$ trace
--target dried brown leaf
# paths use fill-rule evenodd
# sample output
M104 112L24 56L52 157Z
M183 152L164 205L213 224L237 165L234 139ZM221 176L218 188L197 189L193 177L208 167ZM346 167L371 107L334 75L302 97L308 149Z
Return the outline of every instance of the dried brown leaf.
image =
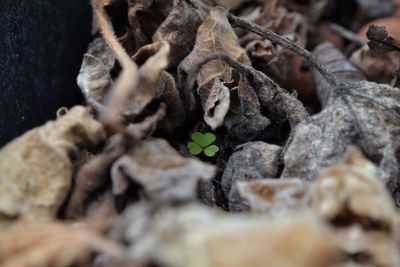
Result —
M259 213L264 213L274 217L281 217L288 216L288 214L293 214L297 212L303 212L306 206L305 195L309 185L301 179L292 178L294 179L265 179L246 182L239 182L237 185L240 196L247 200L252 211Z
M196 159L184 158L177 153L167 142L162 139L148 139L139 143L135 146L124 156L114 163L111 172L113 184L113 190L114 194L119 195L123 194L127 188L127 179L131 180L136 184L140 185L146 197L154 201L161 203L167 203L177 201L185 201L195 199L197 186L200 180L206 181L212 179L215 174L216 170L214 166L202 162Z
M227 129L228 135L232 138L243 142L253 140L262 133L267 134L267 128L270 124L270 120L261 114L261 106L254 90L246 79L240 79L238 86L233 88L231 91L231 96L230 109L225 119L224 125Z
M249 181L259 179L270 178L275 177L278 173L281 155L281 147L275 145L271 145L263 142L250 142L237 147L235 152L230 157L225 168L221 181L221 185L225 195L229 202L230 211L242 211L248 209L248 203L240 196L237 185L237 182L244 181Z
M299 179L261 180L243 183L239 183L239 189L244 197L248 199L253 210L265 213L274 217L287 217L297 213L311 212L325 221L329 225L334 237L334 241L346 255L345 264L367 264L361 266L397 266L400 259L397 252L396 237L394 229L397 214L392 200L384 185L377 175L378 171L374 164L365 159L357 149L352 149L337 165L322 171L314 181L307 183Z
M72 180L72 166L71 157L78 154L79 148L99 143L105 136L102 126L96 121L92 119L88 111L83 107L78 106L73 108L66 114L60 117L57 121L49 122L43 126L33 129L10 143L1 149L0 154L0 212L6 220L19 217L41 220L47 220L53 218L65 200L70 188Z
M110 174L111 168L115 161L119 159L125 153L128 148L132 146L151 133L155 129L157 122L163 118L165 114L165 105L160 105L160 106L156 113L147 117L141 122L130 124L125 128L124 134L117 134L110 137L102 153L94 157L84 165L81 168L75 181L75 186L67 205L66 216L71 219L74 218L78 218L84 215L88 200L91 195L104 186L105 186L110 179ZM124 185L114 185L120 187Z
M226 10L221 7L217 7L210 11L210 15L200 26L197 31L196 42L195 48L181 64L180 69L183 73L188 74L194 66L195 66L207 55L211 53L223 52L227 54L232 58L250 66L250 61L245 52L239 45L237 37L226 17ZM197 92L201 99L204 112L204 120L210 127L214 129L222 125L230 106L230 94L229 89L226 85L234 80L232 69L228 64L220 60L214 60L208 62L202 66L197 76L197 83L198 85ZM194 99L190 92L186 92L187 96L186 100L189 104L189 108L192 109L194 105Z
M277 220L272 220L265 216L258 216L234 215L196 205L186 206L175 209L167 208L158 211L142 205L130 208L115 230L117 235L130 243L130 254L134 259L151 260L163 265L178 267L229 267L243 266L254 267L269 266L294 267L331 266L338 261L339 252L336 248L327 231L317 218L311 214L306 214L302 216L293 216Z
M160 128L163 128L170 132L180 126L184 123L187 116L184 110L185 110L181 96L176 84L174 77L170 73L163 71L160 76L160 80L157 95L157 99L162 102L166 104L167 108L167 113L165 118L160 124Z
M398 159L397 151L400 137L398 127L400 120L400 101L400 91L390 86L365 81L353 82L345 82L333 87L329 86L319 88L319 94L327 98L325 106L321 112L313 116L306 122L300 123L293 131L284 157L285 167L281 177L299 177L309 180L314 179L321 169L335 165L344 154L349 144L355 144L364 152L366 156L378 165L380 170L379 174L397 200L397 192L399 188L398 181ZM344 64L344 71L348 71L350 63Z
M102 105L105 95L110 91L113 86L112 78L110 72L115 63L115 57L112 51L101 36L90 44L87 52L84 56L80 72L77 78L77 83L86 99L86 101L96 109L99 110Z
M151 43L152 37L156 31L167 17L173 8L174 0L128 0L128 19L130 28L136 42L135 46L137 50L144 45Z
M377 176L378 170L372 163L365 159L359 151L352 149L345 157L341 163L322 172L315 181L311 184L306 197L308 204L313 211L331 224L338 244L349 255L360 255L347 261L351 262L369 264L376 266L397 266L400 261L395 243L395 237L393 232L396 213L393 201L381 180Z
M335 47L332 43L326 42L317 46L313 52L314 56L329 70L335 75L338 81L343 82L355 82L365 80L365 78L362 73L349 62L347 58L343 55L341 51ZM322 106L326 105L329 98L330 90L329 91L330 86L326 80L316 71L314 69L313 73L319 99Z
M124 257L124 251L122 247L115 242L103 238L98 231L89 225L88 226L68 224L58 222L38 223L29 223L24 222L16 224L10 231L0 236L0 265L4 267L64 267L88 264L91 262L93 252L101 253L115 259L119 259Z
M177 67L180 62L192 51L196 37L196 33L195 29L197 29L203 21L206 16L206 10L200 5L199 1L175 0L171 11L163 23L162 23L154 34L152 38L154 42L163 41L168 42L171 48L171 52L169 56L169 68Z
M368 80L373 81L379 83L385 83L390 84L396 75L396 69L398 65L399 61L396 55L398 52L394 51L385 53L381 55L377 56L373 54L367 45L364 45L352 54L350 61L353 64L363 72L367 76Z
M264 39L258 35L253 33L249 33L242 37L241 38L241 43L249 54L255 67L260 70L271 76L273 79L282 84L288 84L288 80L292 79L293 60L296 56L288 50L275 45L270 41ZM306 42L306 37L308 28L306 17L296 12L290 12L282 5L281 1L266 1L263 6L262 10L254 20L254 22L281 35L304 48Z
M385 27L384 26L370 25L366 34L368 39L370 40L368 44L368 45L373 53L379 54L391 51L400 51L400 41L389 35Z

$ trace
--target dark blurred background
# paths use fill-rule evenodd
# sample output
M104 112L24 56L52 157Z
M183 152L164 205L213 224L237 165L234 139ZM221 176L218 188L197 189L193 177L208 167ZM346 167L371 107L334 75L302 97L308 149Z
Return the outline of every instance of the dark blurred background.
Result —
M55 113L58 108L64 106L70 106L81 102L82 98L76 84L76 77L78 73L83 55L90 40L91 18L91 11L89 0L0 0L0 7L0 110L0 147L13 138L38 125L42 124L47 120L55 118Z

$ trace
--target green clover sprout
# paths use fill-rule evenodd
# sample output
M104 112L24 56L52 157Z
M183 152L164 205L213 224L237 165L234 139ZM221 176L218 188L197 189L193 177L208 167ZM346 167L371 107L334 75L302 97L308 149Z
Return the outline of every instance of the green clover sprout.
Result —
M187 148L188 146L189 152L193 155L199 155L202 151L208 157L214 157L215 155L219 150L218 146L217 146L213 144L215 142L216 138L215 134L210 133L206 133L204 134L200 132L196 132L191 135L192 142L188 143Z

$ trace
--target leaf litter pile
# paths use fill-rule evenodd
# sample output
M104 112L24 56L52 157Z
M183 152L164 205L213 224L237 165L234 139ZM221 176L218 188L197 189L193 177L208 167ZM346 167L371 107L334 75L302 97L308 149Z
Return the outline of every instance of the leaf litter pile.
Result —
M300 267L400 266L400 88L400 3L388 0L358 0L350 1L308 0L93 0L93 40L84 56L77 82L85 98L85 105L59 109L56 120L32 130L0 149L0 266L105 266L216 267L255 266Z

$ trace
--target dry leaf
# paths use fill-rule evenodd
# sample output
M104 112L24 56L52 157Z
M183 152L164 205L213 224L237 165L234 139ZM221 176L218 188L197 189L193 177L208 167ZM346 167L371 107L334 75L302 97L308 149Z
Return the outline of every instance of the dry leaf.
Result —
M69 219L78 218L84 214L90 196L101 188L105 186L110 179L110 170L115 161L123 155L129 147L133 146L148 135L155 129L157 122L163 118L165 114L165 105L160 105L158 111L154 114L137 123L128 125L125 129L124 134L117 134L109 138L102 153L94 157L81 167L77 176L74 189L67 204L66 215Z
M261 114L261 106L255 92L246 79L240 79L238 86L233 88L230 95L231 99L230 108L229 112L226 117L224 124L228 131L228 135L232 138L244 142L253 140L261 134L269 132L267 127L271 125L270 120Z
M119 195L124 194L128 186L127 180L130 180L140 186L139 191L143 191L146 197L153 201L160 203L168 203L172 202L192 200L196 198L196 194L197 186L200 180L207 181L214 177L216 170L214 166L202 162L196 159L184 158L177 153L167 142L162 139L147 139L137 144L124 156L114 163L111 172L113 184L113 191L115 195Z
M284 158L285 166L281 177L299 177L309 180L314 179L321 169L335 165L344 154L349 144L355 144L363 151L368 158L379 165L380 176L395 197L399 188L398 181L398 160L396 155L400 138L398 127L400 120L399 112L400 108L400 92L397 88L365 81L351 82L346 81L334 86L321 87L317 90L320 96L326 97L322 111L296 127L291 135ZM348 62L344 66L343 71L354 70Z
M219 52L227 53L231 57L236 60L247 65L251 64L244 50L240 47L235 33L229 23L226 17L226 10L221 7L217 7L210 11L210 15L200 26L197 31L196 42L195 48L189 55L180 65L180 71L186 75L191 72L192 68L198 64L207 54ZM230 90L226 84L234 81L233 72L230 66L221 60L214 60L208 62L201 67L197 76L197 83L198 85L197 92L200 97L203 106L205 122L213 129L222 125L230 106ZM194 99L191 92L187 92L186 100L189 105L189 111L194 107Z
M141 113L144 109L156 96L158 88L159 88L160 80L163 70L168 66L168 58L170 51L170 47L168 43L164 41L160 42L151 44L143 47L133 56L133 60L137 62L140 65L138 86L131 91L130 97L126 104L126 109L124 112L125 116L132 119Z
M248 201L252 211L259 213L264 213L274 217L283 217L296 213L303 212L306 206L305 195L308 188L308 184L302 180L297 178L291 179L265 179L246 182L238 182L237 186L240 196Z
M367 264L361 266L384 266L391 267L398 266L400 259L397 252L396 237L394 229L396 217L396 211L392 200L384 185L377 175L378 171L374 164L365 159L360 152L353 148L337 165L322 171L314 181L307 183L299 179L270 179L239 183L239 189L243 197L247 198L253 210L257 212L262 212L274 217L287 217L297 213L311 212L324 220L326 224L330 225L330 230L333 234L335 242L346 255L345 264Z
M172 0L127 0L128 4L128 19L130 28L134 37L136 50L145 45L151 43L153 35L170 13L173 7L174 1Z
M0 235L0 265L4 267L65 267L89 264L92 260L92 253L101 253L116 260L124 257L124 251L122 247L115 242L103 238L95 227L86 226L75 224L65 224L60 222L38 223L29 223L23 222L17 224L6 233Z
M221 185L227 199L228 198L230 210L235 211L242 211L248 209L248 205L244 199L240 197L237 185L237 182L242 181L249 181L259 179L275 177L278 173L281 155L281 147L275 145L271 145L263 142L249 142L251 143L246 143L237 147L235 152L230 157L225 168L221 181Z
M317 46L313 52L316 58L329 70L335 75L338 81L343 82L355 82L365 80L365 78L358 69L355 68L342 53L339 49L337 49L332 43L326 42ZM315 78L315 82L319 99L322 106L326 105L329 98L330 91L325 88L330 88L329 84L318 72L314 70L313 73Z
M174 209L166 208L158 211L153 208L142 205L140 206L132 206L126 213L115 230L117 236L129 242L130 246L130 254L133 259L156 262L162 265L177 267L218 267L236 267L242 266L255 267L268 266L291 267L310 267L331 266L337 262L339 253L326 230L317 218L311 214L306 214L302 216L294 216L277 220L272 220L264 216L238 216L196 205L186 206Z
M80 72L77 78L77 83L86 99L87 103L91 105L96 109L99 110L102 105L105 95L110 91L113 86L113 82L110 73L115 63L115 58L113 53L106 43L103 38L99 37L94 40L89 46L87 53L84 56Z
M382 181L377 176L378 170L374 165L363 157L359 151L352 149L345 157L341 163L334 167L323 171L310 186L306 198L311 209L333 226L334 235L338 244L349 256L349 262L368 264L375 266L398 266L400 262L395 241L394 230L394 225L396 213L394 204ZM354 255L358 257L350 258Z
M206 16L206 10L197 1L175 0L171 11L168 16L153 35L153 42L164 41L168 42L171 48L171 52L169 56L169 68L178 66L181 61L192 51L196 37L196 33L195 29L197 29L203 21Z
M396 75L396 69L399 62L398 58L396 56L398 52L392 51L393 52L388 52L378 56L374 55L373 54L368 46L369 45L364 45L352 54L350 61L353 64L363 72L367 76L368 80L373 81L379 83L385 83L390 84Z
M39 220L47 220L55 217L60 207L63 203L69 191L72 181L72 168L71 157L77 156L80 148L90 145L97 145L105 136L102 126L96 121L92 119L88 111L83 107L78 106L73 108L66 114L60 117L57 121L49 122L43 126L32 130L3 147L0 152L0 209L3 219L11 219L21 217Z

